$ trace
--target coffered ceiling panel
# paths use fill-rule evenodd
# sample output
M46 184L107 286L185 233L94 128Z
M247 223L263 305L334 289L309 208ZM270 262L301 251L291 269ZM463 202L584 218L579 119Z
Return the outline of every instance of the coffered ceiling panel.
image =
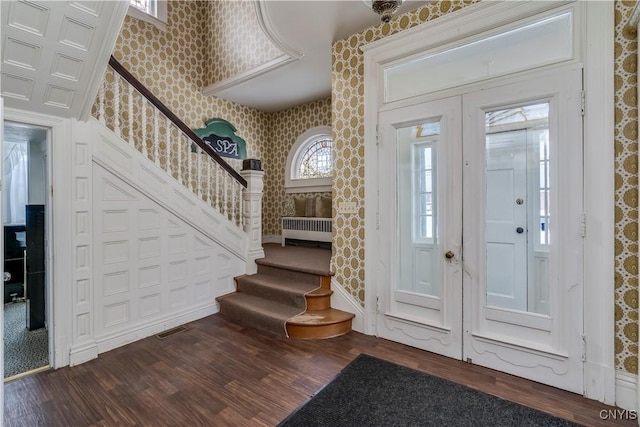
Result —
M86 118L92 105L128 7L128 1L44 1L12 0L1 2L1 37L2 61L0 65L1 87L6 106L63 117Z

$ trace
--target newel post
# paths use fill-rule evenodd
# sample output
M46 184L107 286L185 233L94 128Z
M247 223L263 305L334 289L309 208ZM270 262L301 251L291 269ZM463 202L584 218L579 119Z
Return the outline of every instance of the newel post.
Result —
M263 182L264 172L261 168L261 164L260 160L254 159L247 159L243 161L243 167L240 174L247 182L247 188L243 189L242 204L244 222L243 227L248 236L247 261L246 274L253 274L257 272L257 265L254 260L264 257L264 251L262 245L262 206Z

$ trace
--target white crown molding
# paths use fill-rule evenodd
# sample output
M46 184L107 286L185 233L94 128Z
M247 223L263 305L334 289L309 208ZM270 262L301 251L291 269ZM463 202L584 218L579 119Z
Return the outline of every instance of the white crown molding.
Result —
M279 68L290 63L298 60L300 58L291 58L286 53L280 56L275 58L264 64L245 71L234 76L212 84L204 88L202 92L204 96L221 96L220 93L226 90L241 84L247 81Z
M225 97L220 93L226 90L239 85L247 81L258 77L264 74L296 61L303 57L303 53L290 45L279 35L272 24L267 12L265 0L255 0L254 4L257 20L263 32L270 42L279 49L283 54L265 63L250 69L231 77L212 84L204 88L202 93L206 96L218 96Z
M279 34L273 26L269 17L266 6L267 0L256 0L254 3L258 22L264 33L271 42L280 50L293 59L297 60L303 56L302 52L288 44Z

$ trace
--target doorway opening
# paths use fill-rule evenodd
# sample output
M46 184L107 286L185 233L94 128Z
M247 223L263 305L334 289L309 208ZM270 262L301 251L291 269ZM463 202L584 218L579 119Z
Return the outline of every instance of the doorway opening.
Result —
M47 246L48 212L48 152L50 133L48 128L9 121L5 121L3 147L3 188L2 211L4 242L3 300L4 330L4 380L9 381L33 372L48 368L50 364L49 345L49 335L47 325L47 290L49 286Z

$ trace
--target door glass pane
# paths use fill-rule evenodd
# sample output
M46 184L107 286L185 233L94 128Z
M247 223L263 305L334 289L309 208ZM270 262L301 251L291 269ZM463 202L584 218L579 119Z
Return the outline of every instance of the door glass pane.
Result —
M545 102L488 112L486 118L486 243L487 290L486 303L490 306L549 315L549 250L551 239L551 208L549 204L551 187L549 170L551 161L549 153L549 104Z
M397 129L398 153L398 192L399 202L398 206L399 232L399 279L398 290L416 293L436 298L440 296L439 265L437 198L437 154L440 135L440 121L433 121Z

